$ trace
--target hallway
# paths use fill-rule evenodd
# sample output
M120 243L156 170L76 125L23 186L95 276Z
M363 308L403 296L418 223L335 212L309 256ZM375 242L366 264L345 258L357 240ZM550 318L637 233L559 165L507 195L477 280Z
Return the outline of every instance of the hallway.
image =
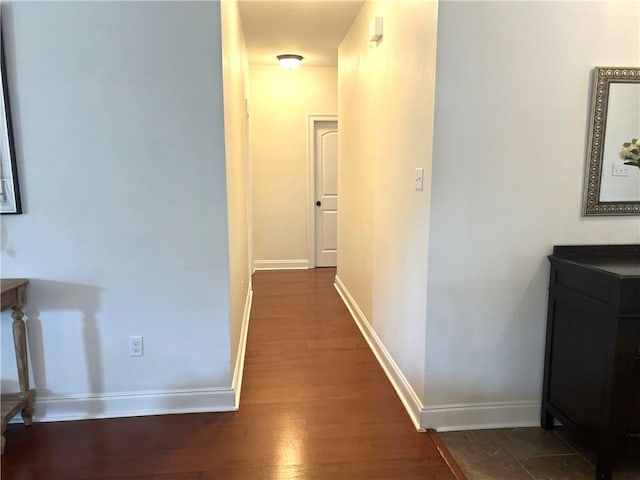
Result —
M430 435L416 432L403 406L333 287L335 268L308 270L272 272L257 272L254 277L254 300L249 335L240 413L255 418L264 417L264 443L273 445L267 462L273 462L273 475L267 478L360 479L450 479L454 478L436 449Z
M35 424L31 429L18 424L9 426L1 473L2 480L111 480L344 479L396 479L451 480L455 478L436 449L430 435L416 432L402 405L338 296L332 284L335 268L295 271L257 272L254 277L254 301L249 332L240 410L236 412L157 416Z

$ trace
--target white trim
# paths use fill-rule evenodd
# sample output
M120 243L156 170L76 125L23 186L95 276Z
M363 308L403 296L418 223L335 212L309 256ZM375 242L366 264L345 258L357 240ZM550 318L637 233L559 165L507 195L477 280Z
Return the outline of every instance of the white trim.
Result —
M34 422L45 422L153 415L232 411L236 411L234 391L230 388L201 388L197 389L185 389L127 392L94 395L90 394L41 397L36 396L34 411Z
M361 310L337 274L334 285L361 332L383 369L399 397L417 430L423 431L420 421L422 409L422 403L404 375L393 359Z
M338 122L338 116L335 114L308 114L307 144L307 173L308 183L307 196L309 208L308 212L308 246L309 268L315 268L315 257L316 253L315 246L315 200L316 202L315 193L315 123L322 121L333 121Z
M251 284L250 282L246 298L238 348L236 358L232 383L232 389L235 394L235 408L239 410L242 383L247 339L253 293Z
M244 88L245 96L245 142L246 192L247 214L247 250L249 277L255 273L255 269L253 264L254 246L253 202L253 172L251 140L251 119L250 104L247 96L248 88L247 84L248 74L248 63L243 64L247 69L244 76L245 82Z
M354 320L386 374L417 429L421 431L432 428L442 432L447 431L540 426L540 402L523 401L435 405L431 406L424 406L402 372L393 359L340 278L336 275L334 285Z
M314 267L310 267L310 261L307 259L291 259L287 260L254 260L254 270L276 270L299 269L308 269Z
M481 403L439 405L423 407L419 421L424 428L434 428L440 432L449 431L506 428L540 426L540 420L541 402L520 401L518 402L503 402Z

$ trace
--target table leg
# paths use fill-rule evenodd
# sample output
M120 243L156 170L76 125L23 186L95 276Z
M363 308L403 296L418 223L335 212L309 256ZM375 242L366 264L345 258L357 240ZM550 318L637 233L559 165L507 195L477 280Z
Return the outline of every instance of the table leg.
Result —
M33 414L31 394L29 390L28 364L26 338L26 330L23 318L24 314L22 310L22 305L17 305L13 310L12 316L13 320L12 325L17 368L20 391L21 395L27 400L28 404L21 412L24 424L28 426L32 424L32 416Z

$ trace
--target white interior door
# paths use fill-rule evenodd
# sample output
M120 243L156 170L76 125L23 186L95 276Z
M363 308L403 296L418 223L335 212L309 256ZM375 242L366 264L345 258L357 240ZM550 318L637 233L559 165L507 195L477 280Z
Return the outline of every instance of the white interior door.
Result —
M314 121L314 131L315 183L315 261L316 267L331 266L337 266L337 225L338 203L337 178L337 156L338 136L337 121Z

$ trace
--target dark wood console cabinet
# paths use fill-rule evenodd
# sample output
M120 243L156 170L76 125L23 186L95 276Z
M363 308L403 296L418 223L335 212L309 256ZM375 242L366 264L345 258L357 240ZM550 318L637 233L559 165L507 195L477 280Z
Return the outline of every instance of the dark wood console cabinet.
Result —
M597 454L596 479L611 480L616 447L626 434L640 433L640 245L601 245L597 246L556 246L549 258L551 263L541 424L545 428L553 428L554 419L579 429L591 442Z

